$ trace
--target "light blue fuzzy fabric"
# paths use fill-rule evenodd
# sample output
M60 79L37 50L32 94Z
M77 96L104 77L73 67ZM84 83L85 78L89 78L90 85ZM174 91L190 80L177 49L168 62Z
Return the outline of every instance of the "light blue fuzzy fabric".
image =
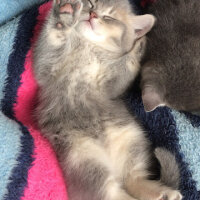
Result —
M176 121L176 125L179 133L178 138L179 136L179 141L181 150L184 155L185 162L186 161L189 165L189 167L192 172L193 179L197 182L197 189L200 190L200 127L193 127L190 121L186 118L184 114L174 111L172 111L172 113Z
M15 121L8 119L0 110L0 156L0 199L3 199L3 197L7 192L7 186L9 182L9 178L11 174L13 169L17 164L16 158L19 156L21 148L20 149L21 142L20 137L21 139L22 133L18 124Z
M7 74L7 67L9 55L10 55L13 49L12 48L15 35L17 30L19 19L19 17L18 17L5 25L0 27L0 64L0 101L3 97L3 89L5 80L7 77L6 72Z
M12 18L18 15L23 11L26 9L27 9L34 5L44 2L44 0L1 0L0 7L0 24L2 24L6 22Z
M0 199L3 199L3 197L7 192L7 186L9 182L9 178L11 174L13 169L17 164L16 158L17 158L20 152L20 146L21 142L20 139L22 135L21 131L18 124L12 120L8 119L0 110ZM4 88L6 77L7 79L7 66L10 53L12 52L13 44L17 29L19 20L19 18L16 18L16 19L9 23L8 23L0 28L0 84L0 101L3 97L3 92L2 92Z

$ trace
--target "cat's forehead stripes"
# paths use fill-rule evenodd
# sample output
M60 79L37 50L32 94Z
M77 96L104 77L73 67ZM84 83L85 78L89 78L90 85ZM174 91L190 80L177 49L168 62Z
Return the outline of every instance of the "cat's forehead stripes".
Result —
M109 7L105 4L97 4L97 8L96 6L97 10L101 10L102 8L103 13L111 14L114 10L114 7L113 6L109 6Z

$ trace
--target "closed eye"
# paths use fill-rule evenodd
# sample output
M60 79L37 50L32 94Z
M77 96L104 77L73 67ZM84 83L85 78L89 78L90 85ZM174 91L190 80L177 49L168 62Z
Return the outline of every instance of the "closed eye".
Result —
M106 20L117 20L109 16L103 16L103 19Z
M94 6L91 1L92 0L88 0L90 5L90 8L93 9L94 7Z
M94 7L98 1L99 0L88 0L89 4L90 4L90 8L93 9L94 9Z

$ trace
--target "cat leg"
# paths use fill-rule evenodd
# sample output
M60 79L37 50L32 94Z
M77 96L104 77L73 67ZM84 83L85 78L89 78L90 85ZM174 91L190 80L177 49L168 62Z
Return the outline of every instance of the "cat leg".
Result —
M69 197L70 200L136 200L124 191L121 187L120 182L118 182L113 174L113 170L108 156L103 147L98 143L100 142L88 137L79 138L75 139L67 155L62 151L63 155L59 155L60 162L65 176L66 177Z
M81 0L54 0L52 9L50 15L49 15L46 23L45 23L37 42L34 53L34 67L35 75L39 81L45 78L49 78L49 74L56 76L59 72L62 66L65 66L66 61L66 57L72 53L80 44L80 41L78 37L74 32L74 27L79 19L80 14L83 6Z
M52 10L43 33L43 40L45 36L46 38L47 36L48 43L56 47L58 47L66 44L66 43L70 38L70 37L74 35L73 33L73 29L76 25L78 22L83 6L82 2L79 0L54 0Z
M159 181L148 180L149 176L148 168L150 163L152 160L151 150L152 151L149 141L144 137L144 133L140 128L135 125L135 129L131 128L130 133L129 142L126 142L126 146L128 147L127 154L126 163L123 169L123 174L124 186L127 192L132 196L140 200L181 200L182 196L179 192L161 184Z
M142 177L135 178L136 175L137 177L137 172L136 170L134 174L128 178L126 186L129 193L135 197L141 200L181 200L182 198L182 196L179 191L171 189L171 188L164 186L158 181L147 180L145 177L140 178Z
M55 22L56 26L56 28L61 29L61 28L65 28L75 26L79 19L79 17L83 7L81 0L54 0L53 9L53 15L56 20Z

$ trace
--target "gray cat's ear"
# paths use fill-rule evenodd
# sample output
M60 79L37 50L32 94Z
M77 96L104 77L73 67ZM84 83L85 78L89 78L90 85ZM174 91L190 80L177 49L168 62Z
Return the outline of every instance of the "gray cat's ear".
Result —
M137 39L138 38L139 38L143 36L149 32L152 28L155 23L156 19L153 15L147 14L143 15L141 15L135 16L133 18L133 27L135 31Z
M163 106L165 106L165 104L162 99L158 92L151 86L148 86L144 87L144 88L142 92L142 99L145 111L147 112L151 112L152 111L158 107Z

